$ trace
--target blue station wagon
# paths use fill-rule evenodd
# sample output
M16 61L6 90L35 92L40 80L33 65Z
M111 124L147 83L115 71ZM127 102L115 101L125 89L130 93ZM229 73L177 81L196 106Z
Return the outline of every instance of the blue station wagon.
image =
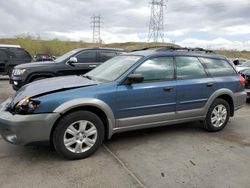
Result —
M105 138L109 138L116 133L133 130L193 121L202 121L206 130L213 132L222 130L227 124L230 117L234 116L234 112L245 104L246 96L244 89L245 80L237 72L227 59L223 56L201 49L175 48L162 47L164 48L137 51L121 55L113 58L83 76L69 76L53 78L37 81L22 87L13 98L6 100L0 107L0 132L3 138L10 143L22 145L29 145L43 143L49 143L53 144L57 152L67 159L81 159L89 156L95 152L102 143Z

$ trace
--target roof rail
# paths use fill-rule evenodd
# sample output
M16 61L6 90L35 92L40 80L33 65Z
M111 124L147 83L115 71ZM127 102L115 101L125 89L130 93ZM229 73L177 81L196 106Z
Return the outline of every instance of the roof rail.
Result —
M21 46L19 45L14 45L4 44L0 44L0 47L5 47L6 48L10 47L17 48L21 48Z
M152 49L159 48L164 48L171 47L173 46L168 46L161 45L157 46L151 46L139 49L132 50L131 52L140 51Z
M181 47L168 47L164 48L161 48L157 50L159 51L170 50L179 51L177 50L181 51L185 51L200 52L211 53L215 53L214 51L201 48L191 48L183 47L185 48Z
M215 52L211 50L207 50L202 48L192 48L182 47L166 46L153 46L144 48L140 49L134 50L131 52L138 51L147 50L149 49L160 48L156 50L159 51L163 51L167 50L178 51L187 51L200 52L211 53L215 53Z

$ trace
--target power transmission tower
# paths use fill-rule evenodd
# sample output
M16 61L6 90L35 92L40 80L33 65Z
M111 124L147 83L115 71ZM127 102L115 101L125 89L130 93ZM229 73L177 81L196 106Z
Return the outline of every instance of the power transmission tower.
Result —
M91 21L93 32L93 43L101 43L101 35L100 37L101 31L100 33L101 29L101 17L100 15L98 16L94 16L90 19L93 21Z
M149 27L148 40L148 42L152 41L154 42L158 42L160 38L163 43L164 41L164 8L166 5L164 4L164 0L153 0L148 4L150 4L151 12Z

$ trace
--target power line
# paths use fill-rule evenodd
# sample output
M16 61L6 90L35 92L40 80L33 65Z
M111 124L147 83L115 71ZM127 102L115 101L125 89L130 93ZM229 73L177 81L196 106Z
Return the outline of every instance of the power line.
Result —
M153 42L158 42L159 40L160 39L163 43L164 41L164 8L166 5L164 4L164 0L153 0L148 4L150 4L151 12L149 27L148 40L149 43L152 39Z
M92 17L91 16L91 21L93 33L93 43L101 43L101 17L100 15L96 16L96 15Z

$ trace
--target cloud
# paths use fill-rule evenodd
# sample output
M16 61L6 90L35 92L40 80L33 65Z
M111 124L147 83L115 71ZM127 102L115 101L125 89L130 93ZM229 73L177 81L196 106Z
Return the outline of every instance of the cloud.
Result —
M150 14L149 0L134 1L132 0L93 0L89 1L85 0L11 0L6 1L2 0L0 3L0 37L11 37L28 32L34 35L38 34L45 39L55 38L71 40L82 40L90 42L92 39L92 34L90 21L90 17L96 14L101 15L103 22L101 32L103 41L107 43L114 42L137 41L147 41L148 25ZM250 5L249 0L191 0L187 1L179 0L170 0L165 2L165 35L166 41L175 41L189 46L187 42L191 45L197 41L202 41L204 44L198 42L194 45L202 45L217 46L217 45L241 49L248 48L248 43L245 41L250 41L250 22L248 22L250 15ZM212 45L210 41L214 41Z
M203 40L192 38L188 38L184 40L177 43L179 44L179 45L187 47L200 47L208 49L231 49L246 50L250 50L250 40L242 42L243 41L233 41L227 40L223 38L218 38L211 40Z

